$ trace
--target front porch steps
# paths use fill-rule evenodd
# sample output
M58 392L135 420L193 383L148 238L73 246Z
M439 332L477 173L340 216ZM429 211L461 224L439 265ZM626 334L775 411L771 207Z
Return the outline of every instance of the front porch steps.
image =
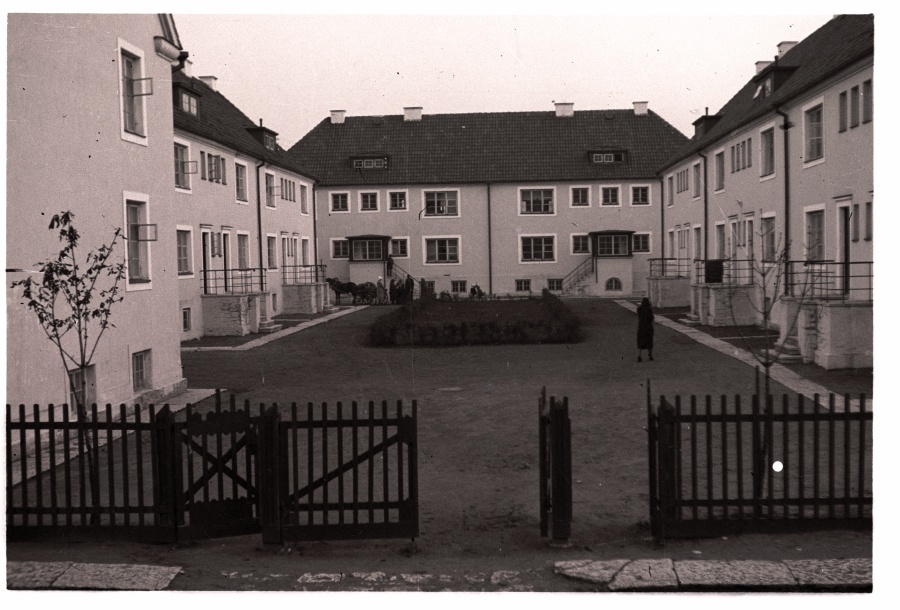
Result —
M789 363L800 363L804 361L798 344L795 337L789 337L769 351L769 355L772 360L782 364ZM757 354L761 357L765 357L765 350L757 350Z
M690 313L685 317L678 320L682 324L690 326L700 326L700 319L698 315L694 313Z
M261 321L259 325L258 332L262 334L268 334L276 332L282 329L284 327L280 324L278 324L270 320Z

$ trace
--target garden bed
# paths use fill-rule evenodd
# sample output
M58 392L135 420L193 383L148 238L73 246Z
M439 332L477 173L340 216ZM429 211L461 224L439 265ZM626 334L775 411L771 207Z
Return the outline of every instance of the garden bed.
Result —
M580 339L580 320L558 297L545 291L540 298L508 301L441 301L433 300L417 301L378 318L369 328L369 343L374 346L445 346L523 343L577 343Z

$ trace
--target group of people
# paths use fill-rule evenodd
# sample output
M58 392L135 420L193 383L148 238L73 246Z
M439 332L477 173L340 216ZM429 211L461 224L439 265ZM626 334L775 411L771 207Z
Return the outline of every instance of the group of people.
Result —
M406 281L392 278L386 288L383 277L379 276L376 285L376 304L403 304L411 302L413 298L415 286L415 281L411 276L407 276Z

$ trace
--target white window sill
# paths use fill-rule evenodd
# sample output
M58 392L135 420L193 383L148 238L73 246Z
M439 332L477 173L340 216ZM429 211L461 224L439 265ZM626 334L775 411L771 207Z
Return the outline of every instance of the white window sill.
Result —
M121 139L129 142L143 146L149 146L148 137L129 132L122 129L121 132Z
M520 260L519 263L522 264L528 265L535 264L554 264L558 262L559 261L553 260L528 261Z
M349 214L351 210L335 210L333 209L328 213L333 214Z
M188 188L176 186L175 188L176 192L187 194L192 194L192 192L191 188Z
M768 181L776 178L777 174L773 172L773 173L770 174L765 176L761 176L759 180L760 183Z
M458 266L462 264L461 262L430 262L426 261L424 264L428 266L436 266L443 265Z
M715 195L716 194L721 194L725 192L725 188L721 188L723 189L717 189L713 191Z
M817 166L821 164L825 163L825 157L821 157L821 158L811 161L803 163L802 168L805 169Z
M151 290L152 288L152 279L151 281L141 282L126 282L126 292L142 291Z
M195 279L195 274L192 272L188 274L178 274L178 276L177 276L179 280L186 279Z

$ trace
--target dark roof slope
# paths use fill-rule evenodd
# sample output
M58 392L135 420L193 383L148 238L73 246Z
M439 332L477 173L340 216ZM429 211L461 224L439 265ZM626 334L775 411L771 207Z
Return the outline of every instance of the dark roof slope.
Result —
M176 72L173 76L173 83L187 87L200 94L199 101L199 111L196 117L175 107L174 114L174 128L220 143L225 146L283 168L314 179L314 174L307 170L278 145L274 151L268 149L246 129L259 127L223 95L209 87L199 79L186 76L181 72Z
M859 60L874 53L874 15L841 15L832 19L786 53L777 61L780 68L794 68L793 72L773 94L764 100L753 99L759 82L752 78L717 114L722 117L715 126L702 136L693 138L660 168L660 172L684 160L738 128L772 111L773 107L784 103Z
M617 180L653 178L659 166L687 141L686 137L653 112L638 116L631 110L575 111L574 117L557 117L555 112L527 112L424 115L420 121L404 121L403 115L348 117L343 124L332 124L330 119L323 120L289 150L299 164L310 169L326 185L554 181L565 180ZM353 170L351 156L380 155L389 157L388 169ZM625 163L599 164L590 163L589 152L613 149L628 151Z

